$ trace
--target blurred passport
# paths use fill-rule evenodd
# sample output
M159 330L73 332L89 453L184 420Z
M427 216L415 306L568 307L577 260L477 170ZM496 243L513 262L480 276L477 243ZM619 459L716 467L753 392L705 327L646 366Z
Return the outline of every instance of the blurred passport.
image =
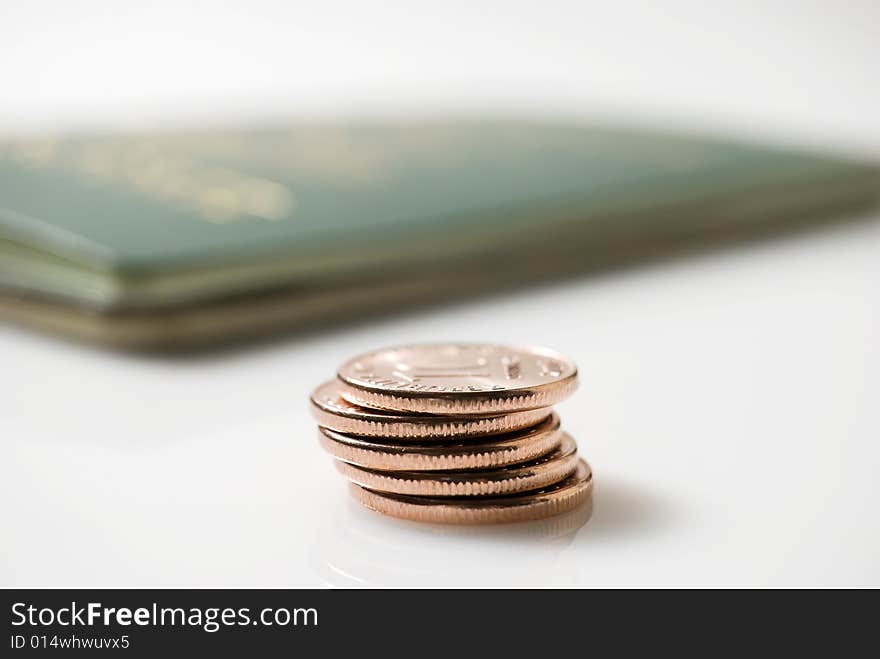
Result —
M37 327L122 346L188 346L304 325L334 317L361 316L409 303L460 296L613 265L832 217L874 202L880 189L878 169L872 165L786 150L698 137L577 124L462 122L411 122L394 124L313 125L148 134L8 139L0 143L0 314Z

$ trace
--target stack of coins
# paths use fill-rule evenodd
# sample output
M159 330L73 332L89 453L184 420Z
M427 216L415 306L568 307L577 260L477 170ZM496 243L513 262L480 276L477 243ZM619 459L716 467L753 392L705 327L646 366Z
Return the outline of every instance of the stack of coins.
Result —
M588 464L579 458L574 438L561 430L559 418L550 407L570 395L577 387L577 370L574 364L557 353L543 348L519 348L482 344L431 344L389 348L360 355L340 366L336 379L319 386L311 395L311 409L319 425L319 438L323 448L336 458L337 469L351 482L351 494L366 507L400 518L441 523L476 524L523 521L543 518L573 510L590 498L593 478Z

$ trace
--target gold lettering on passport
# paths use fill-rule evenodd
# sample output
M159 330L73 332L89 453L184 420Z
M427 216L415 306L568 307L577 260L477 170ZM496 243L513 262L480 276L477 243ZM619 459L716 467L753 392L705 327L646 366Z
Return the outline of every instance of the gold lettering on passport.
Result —
M52 169L71 172L78 176L120 186L150 197L195 210L203 220L220 224L249 219L276 221L289 217L295 208L295 199L292 191L281 183L184 155L161 150L146 139L105 138L100 140L19 140L1 146L0 155L31 169Z

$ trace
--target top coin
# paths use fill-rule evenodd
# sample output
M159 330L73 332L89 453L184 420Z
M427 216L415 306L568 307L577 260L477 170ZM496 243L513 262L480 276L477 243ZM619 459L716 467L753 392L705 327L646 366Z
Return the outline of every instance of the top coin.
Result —
M427 344L388 348L364 354L347 362L339 369L340 393L349 402L366 407L405 412L465 415L480 415L548 407L567 397L577 387L577 369L573 363L554 351L537 347L513 347L484 344Z

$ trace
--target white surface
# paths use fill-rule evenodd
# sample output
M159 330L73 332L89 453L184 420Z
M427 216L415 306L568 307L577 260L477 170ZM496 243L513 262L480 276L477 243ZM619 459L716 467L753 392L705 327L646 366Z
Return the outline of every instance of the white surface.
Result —
M874 0L749 0L705 2L701 0L425 0L234 0L222 3L203 0L4 0L0 14L0 128L135 124L182 118L201 124L208 118L359 114L364 112L523 111L624 117L822 144L829 139L853 151L880 150L880 59L876 50L880 5Z
M862 222L763 244L345 328L240 352L184 361L156 360L103 353L10 328L0 328L0 585L710 585L880 585L880 302L880 214ZM418 16L384 2L382 10L249 2L126 9L123 3L6 3L0 29L0 129L114 122L133 123L205 113L250 115L420 108L538 108L561 113L618 113L880 153L880 60L876 56L877 3L736 3L721 11L716 3L561 4L442 3ZM462 531L398 523L354 507L317 440L305 403L308 391L351 354L383 344L450 339L546 344L570 355L580 364L584 385L559 411L596 472L593 518L575 534L545 538L546 527Z
M527 584L533 585L880 584L880 479L880 365L878 304L880 221L841 230L569 284L415 316L344 329L251 351L185 362L167 362L105 354L10 330L0 335L4 374L0 486L4 513L1 580L4 585L114 585ZM309 390L351 354L379 345L446 338L546 343L572 356L582 368L583 387L559 412L596 471L593 519L572 537L538 541L526 531L458 532L393 522L348 504L343 483L320 450L304 403Z

